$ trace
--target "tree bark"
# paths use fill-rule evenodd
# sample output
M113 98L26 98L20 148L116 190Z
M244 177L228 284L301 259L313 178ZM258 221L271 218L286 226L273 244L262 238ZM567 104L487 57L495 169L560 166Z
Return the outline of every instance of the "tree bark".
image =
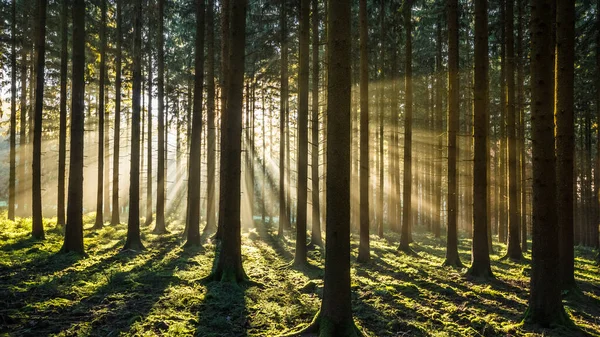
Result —
M164 10L165 0L158 0L158 35L157 39L158 47L158 53L157 57L158 65L158 125L158 142L157 146L158 150L157 173L157 186L156 209L156 224L153 232L159 234L167 233L165 221L165 149L165 104L164 100L165 92L165 78L164 74L165 70L164 59Z
M64 243L61 250L66 253L71 252L84 253L83 238L83 221L82 217L83 207L83 178L84 156L84 103L85 83L84 79L85 69L85 0L73 0L72 7L73 30L72 37L72 77L71 84L72 92L71 97L72 101L71 112L71 126L69 175L67 214Z
M448 193L447 201L448 217L448 226L445 266L463 267L458 253L457 211L457 136L459 124L459 51L458 37L459 35L458 4L458 0L448 0L448 82L449 86L448 91Z
M444 78L443 77L442 54L442 22L441 15L439 15L436 25L436 32L437 36L436 41L436 57L435 94L435 116L435 126L437 137L437 156L435 172L435 178L436 184L433 215L433 233L436 238L440 237L442 219L440 215L441 211L442 195L442 179L443 169L442 164L444 148L443 147L443 103L442 95Z
M195 66L194 85L194 94L192 128L189 163L188 184L188 209L187 240L186 245L201 245L199 228L200 220L200 201L201 157L202 125L202 101L204 74L204 14L205 8L203 0L197 0L196 5L197 9L196 16ZM224 189L221 194L228 193Z
M38 0L36 8L37 12L36 20L35 45L35 74L36 82L33 133L32 179L32 237L39 239L45 238L43 226L42 209L41 165L41 152L43 109L43 100L45 67L45 52L46 14L47 0Z
M100 64L99 87L98 121L98 157L97 186L97 192L96 215L95 224L92 229L101 229L103 226L103 214L104 182L104 162L105 144L104 140L105 134L105 91L106 65L106 0L101 0L101 19L100 38L101 42L100 51Z
M312 218L311 243L322 247L323 243L321 232L320 219L321 216L319 198L319 106L319 8L319 4L318 0L312 0L312 131L312 174Z
M287 20L286 5L285 1L281 1L281 17L280 21L281 27L281 87L280 110L280 137L279 141L280 145L279 166L279 221L278 236L283 237L284 233L284 229L288 227L288 221L286 207L286 174L285 176L286 142L285 131L287 111L288 81L287 69L288 65L287 57L288 53L287 38Z
M206 81L207 89L207 101L206 105L207 111L207 199L207 222L205 231L212 232L216 231L215 194L215 158L216 144L215 121L215 51L214 46L215 42L214 35L214 0L208 0L208 5L206 13L207 38L207 57L206 61L207 71Z
M121 0L116 0L117 21L116 26L116 58L115 81L115 108L113 146L114 146L113 155L112 206L111 224L114 225L120 223L119 183L120 145L120 139L121 105L122 61L122 4Z
M553 57L554 44L551 34L554 18L552 9L554 0L532 0L530 29L531 33L531 72L532 144L533 172L533 191L532 256L529 307L526 313L525 321L547 327L553 324L561 324L569 320L561 302L560 282L548 282L559 274L559 229L557 221L556 198L555 149L553 103L554 94Z
M488 51L488 37L487 0L475 0L475 21L474 98L474 158L473 181L473 229L472 264L467 274L478 277L493 277L490 264L488 240L488 207L487 190L488 178L487 163L489 150L487 117L488 113L489 89L488 68L489 64Z
M8 216L9 220L15 220L15 199L16 193L15 189L16 185L16 75L17 71L16 62L16 0L13 0L11 8L11 50L10 57L11 79L11 89L10 87L11 97L10 134L10 156L9 189Z
M59 128L59 148L58 171L57 216L57 225L65 225L65 183L66 161L67 116L67 84L68 62L68 0L62 0L61 7L61 56L60 79Z

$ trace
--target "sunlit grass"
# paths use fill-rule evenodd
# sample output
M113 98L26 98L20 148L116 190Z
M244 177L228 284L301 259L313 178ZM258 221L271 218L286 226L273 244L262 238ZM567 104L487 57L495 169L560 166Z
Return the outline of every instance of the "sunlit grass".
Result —
M251 278L264 284L264 288L243 288L221 283L201 284L200 279L209 274L215 254L211 241L197 249L183 249L183 225L177 222L168 224L172 234L161 236L151 235L152 226L142 227L142 237L148 250L140 253L122 252L127 225L107 226L99 231L85 230L85 244L88 256L57 255L62 243L62 230L53 219L46 219L47 240L35 241L30 238L30 220L7 221L3 215L0 225L0 332L12 335L69 335L220 336L272 336L309 322L319 308L323 289L323 251L309 251L310 268L296 269L287 266L293 257L294 238L277 239L276 224L267 227L259 223L243 232L243 251L245 271ZM564 329L544 331L520 324L527 305L530 264L499 260L505 251L505 245L496 244L491 266L498 280L487 282L465 278L463 270L441 267L445 253L445 238L436 239L417 227L413 247L420 257L407 256L396 251L398 236L386 232L387 240L371 236L372 260L364 265L357 265L352 257L352 299L356 323L370 336L523 336L572 336L575 332ZM600 278L592 250L577 247L576 252L576 277L582 293L566 295L564 303L573 321L589 335L600 335ZM470 240L462 237L458 248L464 264L470 263ZM353 233L352 248L355 257L358 247L358 237ZM85 216L86 229L93 225L94 215Z

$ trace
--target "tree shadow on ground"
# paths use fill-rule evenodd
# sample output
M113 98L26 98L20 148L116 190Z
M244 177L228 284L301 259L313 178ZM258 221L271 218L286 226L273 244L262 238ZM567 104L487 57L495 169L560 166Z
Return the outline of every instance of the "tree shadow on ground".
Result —
M248 336L248 330L250 326L246 304L245 293L245 285L238 285L233 282L210 282L205 285L206 293L202 302L198 304L197 308L191 309L198 312L196 322L203 324L198 324L194 333L195 336L210 337L215 337L219 336L228 337L239 337Z

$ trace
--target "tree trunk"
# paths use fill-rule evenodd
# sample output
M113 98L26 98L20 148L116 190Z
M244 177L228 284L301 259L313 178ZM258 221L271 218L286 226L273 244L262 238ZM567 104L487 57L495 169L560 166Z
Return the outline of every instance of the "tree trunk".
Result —
M294 264L299 265L306 264L306 254L307 190L308 132L308 95L309 73L309 42L310 12L310 0L301 0L300 4L299 61L299 77L298 117L297 121L298 125L297 180L297 225L296 248Z
M204 0L198 0L196 4L197 8L196 17L196 31L195 54L194 97L193 108L192 131L189 160L187 214L187 240L186 245L201 245L199 228L200 220L200 205L201 153L202 125L202 101L204 74L204 31L205 27L204 22ZM227 193L223 189L222 194Z
M165 0L158 0L158 17L159 21L158 26L158 51L157 55L158 67L158 141L157 147L158 149L157 176L156 220L155 228L153 232L157 234L167 233L165 221L165 154L165 106L164 102L165 90L165 78L164 74L165 70L164 59L164 4Z
M84 103L85 83L84 79L85 69L85 0L73 0L72 7L73 30L72 37L72 76L71 85L72 91L70 151L67 217L64 242L61 251L66 253L71 252L84 253L83 239L83 221L82 217L83 205L83 178L84 156Z
M61 55L60 78L60 106L59 135L59 149L58 172L57 211L57 225L65 225L65 183L66 161L67 116L67 84L68 62L68 0L63 0L61 6Z
M130 176L129 199L129 211L128 220L127 237L124 249L140 250L144 249L140 236L140 231L139 206L140 200L139 196L140 178L140 116L141 108L140 104L141 94L141 47L142 13L142 0L135 0L134 5L134 38L133 61L133 75L131 129L131 153Z
M571 1L557 1L557 9L556 24L557 28L556 39L556 85L555 117L556 129L556 174L558 187L557 192L557 209L556 209L560 240L559 247L559 256L561 289L570 290L576 287L574 275L573 195L574 153L575 149L574 136L574 61L575 39L575 4Z
M507 137L506 128L506 72L506 31L504 27L506 19L505 7L506 0L500 0L500 55L501 59L500 82L500 134L499 167L500 173L498 174L499 180L498 186L499 188L499 220L498 224L499 242L505 244L507 243L507 226L506 211L507 207L506 202L506 185L507 181L506 174Z
M322 246L323 242L321 234L320 217L319 190L319 98L319 15L318 0L312 0L312 131L312 174L312 220L311 243L315 245ZM263 169L264 163L265 158L263 158ZM263 194L263 204L264 202L264 192ZM263 142L264 140L264 131L263 133ZM264 129L264 121L263 123L263 131Z
M569 320L561 302L560 282L548 282L559 275L559 229L557 221L556 198L555 151L553 104L554 92L553 63L553 40L551 34L554 19L552 11L552 0L531 0L531 73L532 145L533 171L533 191L532 256L529 307L526 313L525 321L547 327L554 324L561 324Z
M45 53L46 14L47 0L39 0L36 7L37 13L36 21L35 44L35 71L36 79L34 115L33 140L32 175L32 237L39 239L45 238L42 219L42 207L41 166L41 147L43 111L43 105Z
M15 200L16 192L15 194L16 180L16 148L16 74L17 70L16 65L16 0L13 0L11 8L11 52L10 57L11 79L11 101L10 130L10 158L9 187L8 218L10 220L15 220Z
M458 267L462 267L458 252L457 213L457 138L459 119L459 48L458 38L459 34L458 13L458 0L448 0L448 83L449 85L448 92L448 197L447 201L448 225L446 259L443 265Z
M114 145L113 158L112 203L112 209L111 224L114 225L120 223L119 185L120 143L121 102L122 50L122 12L122 4L121 0L116 0L117 21L116 54L115 87L115 106L114 129Z
M520 187L520 200L521 204L520 209L521 221L520 225L521 231L521 248L522 252L528 251L527 238L527 224L526 220L527 206L527 198L526 159L525 117L524 100L523 46L523 5L522 0L517 0L517 51L517 99L516 103L518 108L519 124L519 141L517 142L519 151L520 161L520 180L518 183Z
M221 179L223 188L221 192L222 197L220 201L223 205L219 207L228 211L218 214L223 218L220 222L224 229L222 239L221 248L218 254L215 269L209 278L217 281L240 282L248 280L242 265L241 248L240 204L241 156L242 112L245 51L247 0L240 0L232 3L231 10L231 30L230 41L231 51L229 58L230 69L227 88L227 112L228 117L224 126L223 131L229 142L226 153L222 153L222 162Z
M285 172L286 146L285 129L287 112L288 80L287 70L288 65L287 56L288 52L287 48L287 33L286 28L287 24L286 5L285 1L281 1L281 17L280 21L281 27L281 87L280 110L280 137L279 141L280 145L279 166L279 222L278 235L283 238L284 229L288 227L286 209L286 177Z
M96 215L95 224L92 229L101 229L103 226L103 214L104 182L104 160L105 144L104 140L105 134L105 91L106 65L106 0L101 0L101 17L100 38L101 42L100 51L99 100L98 109L98 157L97 186L97 192Z
M151 32L152 30L149 26L148 31L148 65L147 82L148 96L147 127L147 161L146 184L146 210L145 225L149 225L153 221L152 190L152 175L153 171L152 158L152 144L153 140L152 131L152 110L153 78L152 52L151 47L153 42L152 41ZM148 6L148 20L150 20L151 0L150 0Z
M26 196L28 188L26 182L28 178L26 175L27 159L28 155L27 148L28 139L26 134L27 116L27 54L25 46L26 33L24 27L22 34L23 44L21 51L20 78L21 85L20 100L20 114L19 147L19 164L18 187L18 194L19 198L18 203L18 214L23 217L27 216L26 212L28 200L27 200ZM27 25L26 24L26 17L24 13L23 22L23 26Z
M207 86L207 174L207 222L205 231L212 232L216 231L215 202L215 156L216 146L215 123L215 83L214 79L215 75L214 22L214 0L208 0L208 7L206 12L207 40L207 74L206 78Z
M406 252L410 252L411 233L412 223L412 122L413 87L412 80L412 29L411 14L412 0L408 0L404 2L404 22L406 33L405 50L406 48L405 61L405 102L404 125L405 129L404 136L404 145L403 198L403 212L402 229L399 250Z
M367 262L370 258L369 233L369 159L369 102L368 83L369 79L368 64L368 38L367 15L367 7L366 0L360 0L359 5L360 54L360 241L358 259L359 262Z
M437 36L436 41L436 53L435 98L435 127L437 138L437 154L435 172L435 196L433 208L433 231L436 238L440 238L441 224L442 220L440 215L441 211L442 195L442 179L443 169L442 164L444 148L443 147L443 117L442 96L444 76L443 77L442 54L442 22L441 15L439 15L436 25L436 32Z
M472 264L467 274L478 277L493 277L490 265L488 238L487 232L489 219L487 210L488 206L487 191L488 178L487 173L487 163L489 150L487 117L488 113L489 90L488 69L489 65L488 52L488 37L487 0L475 0L475 51L474 97L474 159L473 182L473 229Z

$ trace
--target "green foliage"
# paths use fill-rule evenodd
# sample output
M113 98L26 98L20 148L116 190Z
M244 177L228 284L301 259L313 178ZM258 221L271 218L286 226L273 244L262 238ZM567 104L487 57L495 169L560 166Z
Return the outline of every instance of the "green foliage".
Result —
M120 251L124 242L126 225L106 226L100 231L85 231L86 257L56 254L62 245L62 229L52 220L46 220L47 240L35 241L29 235L31 223L29 219L5 220L5 214L0 223L0 334L17 335L66 335L215 336L273 336L310 323L320 306L323 287L323 261L320 249L309 252L310 268L295 269L287 263L292 260L293 239L279 240L275 233L261 225L244 233L242 250L246 271L251 279L262 283L264 287L244 287L218 282L203 284L200 280L209 274L214 256L214 245L206 244L201 248L183 248L182 227L173 228L171 235L155 236L147 226L142 231L148 251L138 254ZM545 331L520 324L527 306L529 278L522 272L529 265L499 260L499 255L492 256L492 268L498 279L489 283L466 279L461 270L441 267L445 252L444 239L435 239L428 234L416 233L414 248L421 257L408 257L395 251L397 238L391 235L388 241L372 237L372 260L366 265L353 264L352 275L354 320L368 336L397 336L403 333L412 336L542 336L571 336L576 333L568 327ZM592 249L576 248L576 275L581 292L566 295L565 305L572 320L583 330L592 335L600 335L600 278ZM462 261L469 261L470 240L463 238L459 247ZM93 217L86 217L86 228L93 226ZM358 239L353 237L352 250L357 251ZM505 248L497 244L496 251L501 252Z

